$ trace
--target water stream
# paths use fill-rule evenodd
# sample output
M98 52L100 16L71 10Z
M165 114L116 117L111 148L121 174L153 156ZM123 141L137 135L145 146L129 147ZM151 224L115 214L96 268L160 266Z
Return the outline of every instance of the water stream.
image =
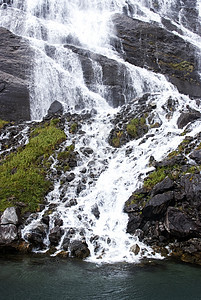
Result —
M48 205L56 204L57 209L51 214L50 229L54 226L55 218L60 217L63 221L64 236L57 248L58 253L62 248L62 244L66 233L73 228L72 239L80 239L85 238L91 254L88 260L95 262L139 261L140 257L150 257L154 255L151 249L139 242L137 237L126 234L127 215L123 213L123 207L125 202L135 189L141 185L143 179L151 169L148 165L150 156L154 156L158 160L162 159L182 141L181 131L177 126L177 120L181 111L185 110L186 105L199 110L195 101L190 100L187 96L181 95L173 85L162 75L132 65L123 61L118 55L110 44L110 37L116 35L111 20L112 14L126 10L131 16L147 22L157 22L162 27L161 18L165 17L171 20L180 30L180 36L199 46L201 42L201 37L179 21L174 12L177 0L161 0L157 1L145 0L136 1L112 0L82 0L16 0L10 8L0 10L0 25L5 27L28 40L34 50L35 55L30 82L31 116L33 120L40 120L46 113L51 103L57 99L63 104L65 112L75 112L97 110L91 122L82 125L82 130L86 133L82 136L73 136L66 127L67 141L65 146L74 143L80 157L79 164L74 170L75 178L65 194L65 201L61 201L61 180L56 180L54 190L47 195ZM111 120L121 108L110 107L113 100L106 97L109 92L102 79L102 66L98 63L93 61L94 79L93 90L86 85L79 56L70 49L63 46L70 43L114 60L126 70L126 75L121 82L127 80L127 87L124 91L125 104L147 92L156 95L147 101L157 103L155 117L159 119L162 125L159 129L153 128L149 130L150 137L143 143L141 138L130 142L120 149L115 149L109 146L107 140L108 134L112 127ZM163 107L167 102L170 96L177 104L177 109L168 120ZM48 206L23 231L24 237L35 226L40 223L41 218ZM140 244L141 250L136 257L129 249L136 243ZM190 133L192 136L201 129L201 125L198 121ZM88 147L93 150L91 154L87 156L81 152L82 147ZM85 180L85 188L78 194L75 187ZM91 211L94 205L98 207L100 216L98 220ZM66 200L76 199L77 205L70 207L66 207ZM49 244L47 232L46 247L47 251ZM51 56L47 49L53 49ZM87 170L83 176L83 169ZM180 9L180 18L183 13ZM199 0L196 5L201 5ZM94 178L89 178L92 173ZM128 149L130 154L126 154Z

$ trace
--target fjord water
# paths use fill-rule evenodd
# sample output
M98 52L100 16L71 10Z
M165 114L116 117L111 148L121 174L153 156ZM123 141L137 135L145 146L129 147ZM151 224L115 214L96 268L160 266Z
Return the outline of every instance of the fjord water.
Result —
M200 300L201 284L200 269L190 266L182 264L176 264L172 262L155 262L142 266L130 264L119 264L98 266L90 263L75 261L66 261L54 259L30 258L15 258L7 260L4 256L3 261L0 257L0 294L2 300L19 300L51 300L55 299L64 300L95 300L99 299L104 300L124 300L128 299L137 300Z
M75 136L69 133L66 127L67 140L65 146L73 143L81 158L78 167L74 169L75 179L66 192L65 199L76 199L78 204L72 207L66 208L65 203L60 201L60 180L55 180L54 190L48 194L47 199L49 205L56 204L56 209L50 217L50 231L54 224L54 220L58 217L63 220L63 228L65 233L71 228L75 230L73 239L82 239L84 235L91 254L88 260L92 262L116 263L121 261L132 262L139 262L140 258L154 256L152 249L139 242L137 238L126 233L127 215L123 213L123 207L125 202L135 189L140 186L148 171L152 170L148 165L150 156L154 156L156 160L160 160L178 145L182 140L181 132L176 123L181 111L188 105L196 110L200 110L196 102L181 94L177 90L164 76L132 65L124 61L118 55L110 44L110 36L115 37L115 32L111 20L113 14L122 12L124 6L132 5L132 16L148 22L161 22L161 17L165 16L171 19L174 25L180 29L180 35L185 39L199 46L201 42L201 38L182 24L174 13L177 0L158 0L158 11L150 10L153 4L151 0L132 1L116 0L101 1L81 0L15 0L12 7L0 10L0 25L5 27L28 40L34 50L30 80L31 115L33 120L40 119L46 114L51 103L56 100L62 103L66 112L96 111L91 122L83 125L84 136ZM124 92L125 103L129 103L132 99L140 97L147 92L152 94L148 104L153 102L158 104L155 113L155 119L161 121L160 129L152 128L149 132L150 136L143 144L141 139L133 141L119 149L115 150L107 144L108 134L112 128L111 119L118 112L119 108L112 108L115 99L107 99L108 90L102 79L102 67L97 63L93 63L94 74L92 90L85 83L83 72L79 56L68 48L63 46L69 42L79 47L105 56L126 67L126 88ZM163 108L171 95L177 105L177 110L172 114L171 119L167 119ZM48 206L23 230L23 236L26 240L26 234L40 224L42 215L48 210ZM75 187L82 181L82 171L86 168L86 188L77 195ZM201 128L201 124L198 120L191 128L189 135L194 136ZM90 157L83 155L80 149L87 146L92 149L93 153ZM136 256L129 250L137 242L141 248L140 253ZM99 206L100 218L96 219L91 210L94 205ZM47 251L49 247L48 232L45 243ZM65 234L56 251L62 250L62 243ZM94 241L94 237L98 237L98 250L97 245ZM90 174L94 175L94 180L90 179ZM200 1L195 4L199 5Z

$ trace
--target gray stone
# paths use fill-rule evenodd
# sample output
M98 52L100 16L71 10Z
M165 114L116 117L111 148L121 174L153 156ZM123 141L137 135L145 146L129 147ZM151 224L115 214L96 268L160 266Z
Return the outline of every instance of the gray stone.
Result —
M1 217L1 225L12 224L17 225L19 222L19 211L14 207L10 207L8 208L4 211L2 216Z
M174 199L174 194L172 191L168 191L168 192L161 194L159 194L150 199L143 209L143 214L146 219L158 219L162 217L165 213L167 209L170 204Z
M31 67L31 60L32 52L31 48L26 40L24 40L20 37L15 35L6 29L4 28L0 28L0 34L1 38L0 47L0 108L0 119L11 121L30 120L30 113L29 90L28 86L29 84L29 75Z
M198 229L198 228L195 223L191 220L191 218L178 209L177 208L169 207L166 215L165 226L166 230L173 236L180 238L185 237L195 237L197 233Z
M201 91L201 84L199 76L198 59L196 55L198 49L187 41L167 29L160 27L155 23L145 22L131 18L125 15L115 14L113 20L117 35L119 37L122 44L123 51L117 47L116 49L123 58L131 64L151 70L155 72L167 75L169 79L178 89L181 93L189 95L192 97L200 97Z
M18 235L17 228L14 224L10 224L8 225L0 225L0 245L4 245L4 246L9 244L17 240L18 239Z
M83 259L89 256L90 254L90 250L89 252L88 245L86 243L79 240L73 240L75 241L71 242L69 248L72 256L79 258L79 259Z
M140 251L140 248L138 244L134 244L136 245L131 246L130 251L134 253L136 255L138 255Z
M60 102L56 100L56 101L53 102L50 106L49 111L48 109L48 114L49 116L57 114L59 114L59 115L63 113L63 106Z

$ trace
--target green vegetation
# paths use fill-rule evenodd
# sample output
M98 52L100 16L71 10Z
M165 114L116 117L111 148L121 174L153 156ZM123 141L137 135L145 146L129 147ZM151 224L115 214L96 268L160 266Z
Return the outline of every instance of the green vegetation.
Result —
M0 119L0 131L8 122Z
M147 131L146 119L143 117L139 118L136 118L131 120L128 124L126 130L127 128L127 133L134 138L137 138L139 135L139 129L143 128Z
M144 183L144 187L148 190L152 189L155 185L163 180L164 180L167 175L165 170L167 169L164 167L162 167L160 168L149 174L150 175L146 178L145 179Z
M117 132L116 132L114 137L112 139L112 146L116 147L116 148L120 147L120 140L123 134L123 131L119 131Z
M12 153L1 162L0 169L0 211L3 211L7 207L15 205L16 202L22 202L26 205L25 210L33 211L37 210L38 206L43 200L50 187L51 183L46 179L48 160L50 156L55 150L57 145L64 141L66 138L65 132L55 126L56 120L51 121L39 126L33 130L28 144L24 147L18 149L17 153Z
M74 124L71 124L69 132L73 134L76 133L76 132L78 128L78 124L76 123L72 123Z

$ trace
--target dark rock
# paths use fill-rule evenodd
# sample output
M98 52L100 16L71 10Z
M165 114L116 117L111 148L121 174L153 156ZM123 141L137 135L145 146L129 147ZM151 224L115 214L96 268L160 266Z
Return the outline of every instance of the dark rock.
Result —
M89 256L90 254L90 250L89 252L88 246L85 242L83 243L82 241L78 240L73 240L75 241L71 242L69 247L70 249L71 255L77 258L82 259L83 259Z
M6 245L10 244L18 239L18 233L17 228L14 224L11 224L7 225L0 225L0 245L6 246Z
M182 177L180 181L180 187L184 190L185 196L188 202L192 205L200 204L201 200L201 175L199 174L187 174L183 176Z
M52 245L57 246L61 238L64 233L64 231L65 230L61 229L58 225L52 229L51 230L49 236L49 240L51 244Z
M2 216L1 217L1 225L11 224L18 225L20 222L20 213L19 209L18 209L14 207L10 207L8 208L4 211Z
M70 173L66 176L66 180L69 182L73 181L75 178L75 174L74 173Z
M58 217L57 219L56 217L54 224L56 226L60 226L58 227L63 226L63 220Z
M197 234L198 228L194 222L185 214L181 211L176 208L170 207L169 206L166 216L165 225L166 229L170 235L178 238L191 237L195 237Z
M66 237L66 239L65 237L62 245L62 246L65 251L69 251L68 250L70 243L70 239Z
M177 124L179 129L181 129L187 125L187 124L192 122L196 120L201 118L201 113L197 111L193 111L191 112L185 113L181 113L180 117L178 119Z
M142 221L142 219L141 215L136 213L131 213L133 214L129 214L129 218L127 226L127 232L134 235L137 229L139 229Z
M49 111L48 109L48 114L49 116L54 115L61 115L63 112L63 106L59 101L55 100L50 106Z
M151 193L152 197L156 195L157 194L161 194L170 190L173 190L174 189L174 185L175 185L173 181L174 180L172 180L168 177L167 176L164 180L155 185Z
M194 161L198 164L201 164L201 149L197 150L195 150L190 154L190 158L194 160L196 160Z
M92 151L94 150L88 147L84 147L80 149L83 154L87 156L91 155L91 153L92 155L94 151Z
M160 219L165 213L169 205L173 202L174 198L174 194L172 191L168 191L168 192L161 194L156 195L148 201L148 202L143 209L143 216L147 219Z
M71 199L68 201L67 202L65 205L65 207L69 207L77 205L77 200L75 199Z
M36 227L31 229L31 232L27 233L25 237L28 241L29 242L35 246L35 247L39 247L39 248L43 247L43 241L46 236L47 228L48 228L47 226L43 224L40 224Z
M161 27L154 23L147 23L136 19L130 18L125 15L116 14L113 18L113 22L118 36L122 42L123 52L116 49L125 60L134 65L167 75L172 83L177 86L178 89L181 93L189 95L192 97L199 97L201 93L201 85L199 76L198 63L196 55L197 49L190 43L166 29Z
M0 115L0 119L11 121L30 120L30 113L29 90L28 86L29 82L28 79L31 68L31 61L32 51L27 41L24 40L20 37L15 35L6 29L1 27L0 30L1 39L0 48L0 108L1 106Z
M95 219L99 219L100 215L100 212L97 204L94 204L91 208L91 209L92 214L97 218Z
M50 217L48 215L44 215L42 218L42 222L45 224L49 226Z
M90 51L82 48L70 45L65 45L65 47L70 49L79 56L81 63L83 71L83 75L85 80L85 82L89 89L95 92L97 91L96 80L96 75L94 74L93 63L94 61L101 67L102 71L102 80L106 88L104 92L103 96L112 107L117 107L125 103L125 95L128 95L128 101L131 100L131 96L134 90L132 83L129 81L130 75L124 64L119 63L115 60L107 58L107 57Z

